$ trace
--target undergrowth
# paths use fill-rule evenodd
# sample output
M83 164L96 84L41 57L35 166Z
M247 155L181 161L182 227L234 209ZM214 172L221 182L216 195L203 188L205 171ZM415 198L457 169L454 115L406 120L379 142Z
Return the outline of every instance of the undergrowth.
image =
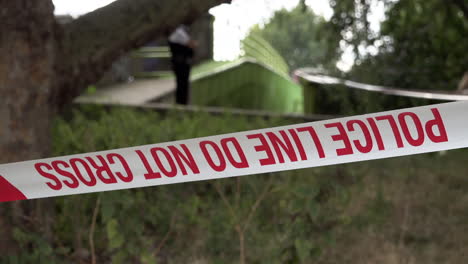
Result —
M0 257L1 263L90 263L93 258L98 263L237 263L241 262L254 263L467 263L466 246L468 242L468 183L466 150L449 151L444 155L437 153L349 164L233 178L55 198L51 200L52 206L43 210L53 216L52 228L53 238L44 238L42 229L33 224L15 226L15 238L22 244L21 254ZM284 120L239 117L227 114L214 116L202 113L190 114L174 111L162 114L153 112L120 108L84 107L56 121L54 131L54 155L63 155L177 140L289 124Z

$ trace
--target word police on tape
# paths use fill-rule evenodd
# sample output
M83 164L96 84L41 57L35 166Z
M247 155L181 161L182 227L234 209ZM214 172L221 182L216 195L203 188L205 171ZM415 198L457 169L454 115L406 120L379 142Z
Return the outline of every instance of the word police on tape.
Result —
M193 139L127 148L0 165L0 201L9 201L114 190L204 180L295 169L406 155L459 148L468 147L468 103L455 102L330 120Z

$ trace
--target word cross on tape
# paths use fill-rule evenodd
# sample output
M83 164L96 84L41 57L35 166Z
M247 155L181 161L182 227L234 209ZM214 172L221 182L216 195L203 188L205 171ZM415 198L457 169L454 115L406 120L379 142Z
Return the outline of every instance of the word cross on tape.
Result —
M329 120L192 139L89 153L20 162L0 165L0 201L9 201L88 193L213 179L304 168L408 155L468 147L468 102L454 102Z

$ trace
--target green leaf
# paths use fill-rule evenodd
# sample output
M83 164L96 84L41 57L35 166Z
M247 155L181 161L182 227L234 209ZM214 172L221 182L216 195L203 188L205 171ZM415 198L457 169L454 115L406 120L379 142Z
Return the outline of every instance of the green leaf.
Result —
M120 232L118 230L119 225L116 219L113 219L108 222L106 226L107 234L109 241L109 248L112 249L120 248L123 244L124 242L124 238Z

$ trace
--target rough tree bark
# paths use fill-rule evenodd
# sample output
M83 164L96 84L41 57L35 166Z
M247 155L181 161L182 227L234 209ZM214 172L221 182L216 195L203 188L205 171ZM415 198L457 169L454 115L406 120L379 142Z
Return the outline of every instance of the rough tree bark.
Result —
M180 23L191 21L215 5L229 1L223 0L120 0L81 17L63 26L55 21L52 0L0 0L0 159L2 163L46 157L49 153L51 145L50 135L51 121L58 110L68 104L89 85L97 81L100 77L120 55L151 40L160 35L173 29ZM6 209L4 204L0 204L0 254L8 250L10 241L6 226L9 221L2 216ZM15 205L14 207L33 207L29 202L26 206Z
M0 6L0 92L1 96L0 113L0 162L7 162L25 159L31 159L44 156L49 152L51 143L49 133L51 116L56 108L48 102L53 89L55 53L55 39L54 34L55 22L52 3L48 1L13 1L7 2L2 0ZM0 231L0 254L15 247L11 237L12 223L20 224L20 217L24 214L23 210L24 206L20 206L19 202L10 204L12 219L0 219L1 224ZM6 205L1 204L2 216L6 213Z
M49 133L50 117L54 110L54 106L49 103L55 77L54 67L55 55L55 39L54 35L55 21L53 14L53 4L47 1L2 1L0 15L0 71L0 91L1 95L0 116L1 120L0 139L0 161L5 162L41 157L48 153L50 146L50 137ZM4 9L5 4L9 7Z

